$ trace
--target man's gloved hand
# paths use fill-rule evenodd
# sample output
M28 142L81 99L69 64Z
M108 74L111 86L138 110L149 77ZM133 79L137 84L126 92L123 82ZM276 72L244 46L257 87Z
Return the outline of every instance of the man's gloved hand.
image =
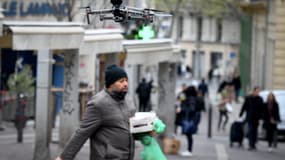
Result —
M159 134L163 132L164 132L164 131L166 127L166 126L160 119L156 119L158 120L154 121L153 125L153 129L155 133Z

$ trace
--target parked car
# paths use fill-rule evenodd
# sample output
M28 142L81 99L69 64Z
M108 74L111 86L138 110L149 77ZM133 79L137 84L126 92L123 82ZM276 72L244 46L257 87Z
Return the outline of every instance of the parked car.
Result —
M281 136L285 139L285 90L276 90L270 91L271 90L260 91L260 96L263 98L264 102L267 102L268 93L273 92L279 105L279 110L281 121L281 123L278 123L277 126L277 131L278 137ZM265 134L265 131L263 130L261 130L259 136L259 137L264 138Z

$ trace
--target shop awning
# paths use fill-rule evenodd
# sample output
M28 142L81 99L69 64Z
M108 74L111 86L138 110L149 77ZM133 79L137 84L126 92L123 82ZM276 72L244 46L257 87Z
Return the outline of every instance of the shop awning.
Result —
M123 51L122 42L123 38L122 33L122 31L118 29L99 29L97 30L89 30L85 31L84 42L81 47L80 50L80 54L83 55L93 54L100 53L111 53Z
M152 65L157 64L161 62L175 62L179 61L179 56L177 56L177 52L176 52L171 39L155 39L151 40L127 40L123 41L123 45L125 49L127 52L127 56L126 63L129 64L134 64Z
M1 38L3 39L7 38L10 46L14 50L33 50L48 49L52 50L57 49L74 49L79 48L82 42L83 42L84 30L81 23L54 22L8 22L4 21L3 24L4 30L4 36Z

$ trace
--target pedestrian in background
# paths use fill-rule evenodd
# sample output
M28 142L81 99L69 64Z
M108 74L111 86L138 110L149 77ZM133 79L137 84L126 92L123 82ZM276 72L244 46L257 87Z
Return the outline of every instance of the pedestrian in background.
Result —
M208 96L208 85L206 83L204 77L198 87L198 91L201 92L201 93L204 98L207 94Z
M187 88L187 86L184 82L181 87L181 91L178 93L177 98L176 97L177 102L175 106L175 124L174 133L177 134L178 125L179 126L181 126L183 117L181 110L182 106L185 102L186 98L185 92Z
M190 157L192 156L193 144L193 134L195 134L197 130L197 124L196 120L197 106L196 108L197 102L197 91L195 87L193 86L189 86L185 91L186 98L185 102L182 105L182 110L181 110L183 117L183 121L187 121L192 124L191 128L195 128L196 129L191 129L191 131L186 133L183 133L186 135L188 144L188 150L186 151L181 152L181 155L184 156ZM182 125L182 129L182 130L186 130L183 127L186 127Z
M86 111L79 127L64 148L60 156L55 159L58 160L72 160L89 137L90 139L91 146L90 151L90 160L106 160L110 159L123 160L132 160L134 155L134 141L129 129L129 118L135 115L135 109L130 100L126 96L128 89L128 78L126 72L121 68L115 65L110 65L105 72L105 88L94 96L91 99L87 104Z
M277 102L273 93L272 92L268 94L267 101L265 104L264 111L264 126L266 130L266 136L268 143L268 151L271 152L272 152L272 145L274 137L274 135L277 131L277 123L281 122L280 117L279 110L279 106Z
M236 73L235 72L232 83L234 87L235 95L235 100L237 104L239 102L239 98L241 86L241 83L240 76Z
M15 113L15 126L17 130L17 141L18 143L22 143L23 141L23 131L26 125L27 118L25 113L26 113L27 100L26 99L23 94L18 94L20 95L16 95L18 96L16 112Z
M230 85L227 84L224 88L222 92L221 90L221 97L220 101L218 105L219 112L219 116L218 127L217 126L218 132L221 128L221 124L223 123L222 130L223 128L223 132L224 131L227 124L229 118L228 115L228 111L226 107L227 103L230 103L231 102L230 95L231 95L230 90Z
M208 78L210 85L212 84L213 74L214 68L213 67L209 69L211 70L208 71Z
M197 94L197 98L196 113L196 121L195 119L197 126L197 133L198 131L198 127L200 123L202 114L202 112L205 112L206 111L205 104L205 99L201 91L198 91Z
M139 103L139 111L142 112L146 112L151 110L150 105L150 98L152 86L152 81L148 83L147 83L145 78L144 77L138 86L136 90L137 95L138 93Z
M245 101L241 109L239 116L242 117L243 113L247 112L246 113L246 121L248 125L248 132L249 146L248 150L256 150L257 135L257 131L259 123L259 121L262 117L263 113L263 108L264 106L262 98L259 96L260 88L258 87L254 87L252 94L246 97L245 100Z
M229 86L229 82L225 79L219 84L217 92L219 95L224 89L228 84Z

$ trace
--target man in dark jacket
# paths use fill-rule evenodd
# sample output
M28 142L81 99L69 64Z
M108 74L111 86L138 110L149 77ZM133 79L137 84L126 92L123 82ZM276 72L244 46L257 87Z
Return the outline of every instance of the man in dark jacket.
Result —
M65 147L60 155L56 160L72 160L89 137L91 142L90 155L90 160L132 160L134 155L134 141L129 129L129 118L133 116L135 112L135 109L126 96L128 89L128 80L126 72L116 65L110 65L105 72L105 89L96 94L87 104L87 108L80 126Z
M204 77L198 87L199 92L201 92L203 97L205 97L206 94L207 96L208 92L208 85L206 83Z
M232 83L234 86L235 94L235 98L236 102L238 102L239 96L240 92L239 94L241 87L241 83L240 76L236 74L235 73Z
M151 110L150 107L150 98L152 86L152 81L148 83L146 82L145 78L143 78L141 83L139 85L137 89L136 90L137 95L138 93L139 103L139 111L142 112L146 112Z
M262 117L263 111L263 101L261 97L259 95L259 91L260 91L259 87L255 87L252 94L246 97L245 101L243 105L239 116L242 117L243 113L246 112L246 120L248 124L248 129L249 146L249 150L256 150L256 146L255 146L257 139L257 131L259 123L259 121Z

